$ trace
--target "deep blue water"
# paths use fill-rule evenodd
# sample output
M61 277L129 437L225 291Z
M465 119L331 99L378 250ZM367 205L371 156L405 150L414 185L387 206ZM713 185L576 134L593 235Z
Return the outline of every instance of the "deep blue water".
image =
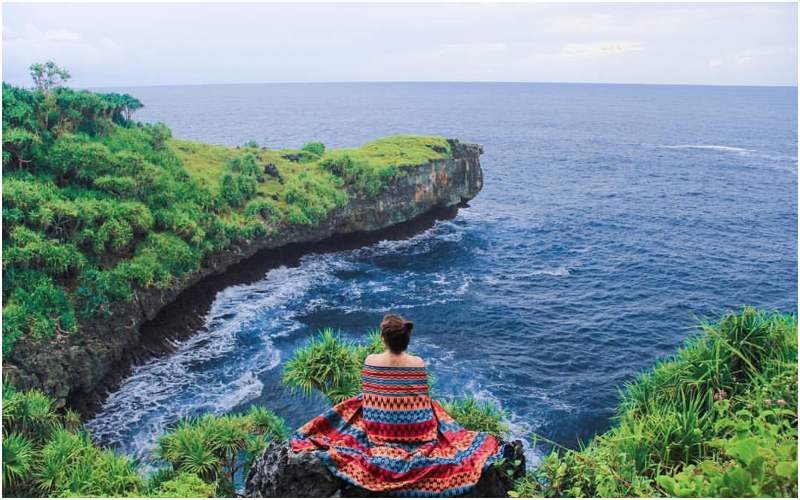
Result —
M518 437L534 431L569 445L607 428L622 384L682 344L700 318L711 317L745 304L794 312L797 301L797 100L795 88L532 84L285 84L125 88L146 103L138 119L167 122L178 137L236 146L252 139L267 147L298 147L309 139L321 140L329 147L355 146L386 134L438 134L483 144L485 187L467 210L418 236L352 251L306 256L298 267L274 269L255 284L231 287L219 293L207 319L208 330L185 342L175 355L140 366L89 425L99 439L143 455L164 427L182 415L203 411L225 412L263 403L296 427L324 409L324 401L290 393L280 385L281 362L317 330L328 325L355 339L377 325L384 312L395 311L416 321L412 348L424 357L437 378L436 390L443 396L469 393L504 407Z

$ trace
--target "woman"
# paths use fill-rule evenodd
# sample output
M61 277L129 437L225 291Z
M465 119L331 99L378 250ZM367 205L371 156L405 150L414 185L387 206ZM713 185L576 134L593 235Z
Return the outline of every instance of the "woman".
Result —
M315 452L334 474L356 486L372 491L410 496L449 496L467 492L477 483L483 470L503 455L498 439L486 433L465 430L452 419L439 404L431 399L428 392L427 373L423 360L406 352L414 323L394 314L387 314L379 325L386 352L367 356L362 371L362 394L341 403L325 414L317 417L299 429L291 440L294 452Z

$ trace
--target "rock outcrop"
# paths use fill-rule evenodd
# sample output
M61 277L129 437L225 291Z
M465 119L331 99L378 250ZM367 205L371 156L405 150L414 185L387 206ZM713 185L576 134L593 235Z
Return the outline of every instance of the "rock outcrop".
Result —
M245 484L245 497L278 498L296 497L356 497L385 496L385 494L375 494L349 484L330 473L326 466L312 453L294 453L287 442L279 442L271 444L252 464ZM522 443L518 440L506 445L503 463L498 466L491 466L484 473L475 488L463 496L481 498L506 497L508 491L512 489L514 482L525 475L525 460Z
M228 268L258 254L255 258L269 258L264 252L280 253L291 245L319 242L332 238L350 237L367 232L379 231L415 218L438 208L455 206L473 198L482 188L483 177L479 160L482 150L481 146L450 140L453 157L412 167L409 173L374 197L360 196L350 193L349 202L317 225L286 224L273 234L232 246L224 251L208 256L197 271L185 275L168 288L160 289L153 288L136 290L134 300L111 305L109 314L80 322L78 333L45 339L25 338L18 341L12 354L4 359L4 379L20 389L41 389L62 404L91 397L142 343L141 325L155 318L158 313L180 295L207 277L225 272Z

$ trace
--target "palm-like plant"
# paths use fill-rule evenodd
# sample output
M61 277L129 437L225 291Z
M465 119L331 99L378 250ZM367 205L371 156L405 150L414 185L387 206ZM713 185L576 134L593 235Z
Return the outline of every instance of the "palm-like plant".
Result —
M2 446L3 476L3 483L4 489L12 489L25 479L32 469L34 460L33 453L33 446L29 439L17 432L13 432L3 438Z
M261 406L251 406L246 415L246 416L252 426L251 432L255 432L258 435L262 435L269 439L280 440L285 439L288 435L289 431L283 419Z
M196 418L187 418L180 421L174 430L160 438L157 446L156 455L160 458L170 463L174 469L197 474L208 482L216 480L219 473L221 464L217 453L219 445L211 437Z
M328 327L295 352L293 357L284 365L283 380L286 385L300 390L305 394L309 394L314 390L320 391L335 403L358 394L360 390L360 369L368 352L352 343L341 339L340 335Z
M3 402L3 420L4 428L13 428L36 443L41 443L48 439L52 433L59 425L59 416L54 410L54 401L42 392L37 390L23 392L12 392Z
M267 443L273 439L283 439L287 434L286 426L282 419L262 407L254 406L245 415L231 415L215 416L209 413L199 417L185 418L178 422L172 431L162 436L159 440L156 452L157 457L169 463L174 471L197 474L208 482L216 482L221 485L232 485L237 474L244 469L248 468L253 458L266 447Z

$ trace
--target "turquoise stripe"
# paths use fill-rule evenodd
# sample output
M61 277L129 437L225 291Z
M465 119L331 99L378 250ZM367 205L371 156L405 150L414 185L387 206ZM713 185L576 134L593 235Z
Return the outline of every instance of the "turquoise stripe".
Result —
M382 423L416 423L431 420L434 416L433 411L429 409L411 410L388 410L372 409L365 407L363 411L365 420Z
M427 385L427 377L422 377L415 379L408 379L400 380L389 378L382 378L363 376L362 380L366 382L382 385L396 385L400 386L411 385Z

